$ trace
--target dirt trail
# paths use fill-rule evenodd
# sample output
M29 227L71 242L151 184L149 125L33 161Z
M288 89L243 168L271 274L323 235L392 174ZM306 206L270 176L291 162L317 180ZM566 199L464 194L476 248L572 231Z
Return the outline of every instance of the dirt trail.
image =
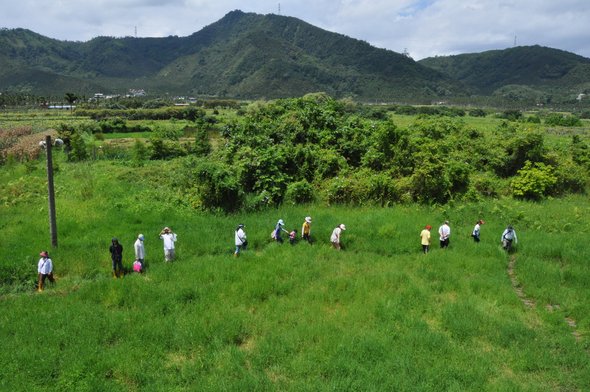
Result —
M517 276L515 271L516 259L515 255L511 255L509 261L507 269L507 273L511 281L512 286L515 293L525 306L527 308L531 309L535 308L536 304L534 300L525 294L522 286L518 280ZM577 330L577 323L573 318L569 317L565 317L565 321L572 330L572 334L578 343L581 339L581 335ZM560 309L560 306L555 304L547 304L546 309L550 312L552 312Z

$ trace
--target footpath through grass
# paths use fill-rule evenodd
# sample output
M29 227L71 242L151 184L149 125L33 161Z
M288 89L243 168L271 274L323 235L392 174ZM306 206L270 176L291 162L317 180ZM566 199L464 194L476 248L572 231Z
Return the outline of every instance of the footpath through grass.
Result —
M534 204L498 201L441 207L401 206L386 209L312 206L272 209L256 213L229 215L203 214L166 200L167 189L158 187L158 176L166 172L169 162L154 163L150 168L133 168L107 162L73 165L61 163L57 183L59 248L50 252L55 264L57 284L40 294L33 291L37 254L48 245L47 214L42 168L14 167L0 173L0 184L11 193L0 207L1 230L0 267L16 276L10 281L3 276L0 330L4 347L0 356L0 390L107 390L112 391L187 390L293 390L514 391L585 390L589 385L590 275L586 239L590 231L588 199L579 197ZM133 259L132 243L139 232L146 236L148 271L116 280L110 276L109 238L117 236L124 246L124 263L129 267ZM299 229L306 215L312 215L315 245L270 243L269 234L279 217L285 220L287 229ZM519 239L513 268L521 289L536 305L526 307L516 293L508 273L508 257L499 246L500 235L507 222L515 225ZM158 232L166 224L178 233L178 261L165 265ZM245 223L251 247L239 258L233 258L233 230L238 223ZM436 228L447 218L453 230L450 249L438 250ZM330 232L337 223L346 223L343 252L334 251L328 244ZM430 255L422 255L418 235L425 223L433 225L433 246ZM482 242L475 245L469 235L477 218L487 221L482 227ZM566 320L575 320L574 328Z

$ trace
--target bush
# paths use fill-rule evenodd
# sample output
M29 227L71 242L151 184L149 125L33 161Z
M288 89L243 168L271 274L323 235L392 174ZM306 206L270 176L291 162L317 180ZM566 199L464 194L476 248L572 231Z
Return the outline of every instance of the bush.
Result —
M556 113L551 113L545 120L546 125L570 127L578 126L582 125L581 121L577 116L573 115L569 115Z
M205 159L196 159L191 157L185 163L183 169L179 172L180 186L187 195L186 199L190 200L191 207L195 208L212 211L220 210L226 212L238 211L243 205L244 195L241 185L235 171L229 166L219 162Z
M337 177L327 181L324 187L323 198L329 204L351 204L355 205L376 204L384 206L394 203L400 200L400 193L395 181L385 173L377 173L366 169L358 172L351 176L345 177Z
M72 125L63 123L58 125L57 129L58 135L64 142L64 151L66 152L68 161L74 161L74 162L86 160L89 156L86 143L84 140L81 130Z
M518 198L533 200L539 200L548 195L553 191L558 179L552 166L540 162L532 163L527 160L523 168L519 170L517 175L511 182L512 191L514 196Z
M510 110L506 110L497 116L497 117L505 119L509 121L518 121L522 119L523 115L521 111L520 110L512 109L508 109Z
M560 164L555 172L557 179L557 183L555 187L557 193L563 195L569 193L585 193L587 183L589 182L588 172L585 168L571 161L561 162Z
M423 163L417 167L412 176L411 185L412 183L412 194L415 200L422 202L433 202L444 203L450 199L452 183L449 179L443 162L438 162L434 163L427 161L423 161Z
M469 116L474 117L485 117L486 115L486 111L480 108L476 108L469 111Z
M290 204L300 204L309 203L314 200L314 190L311 184L305 180L295 182L288 185L285 193L284 202Z

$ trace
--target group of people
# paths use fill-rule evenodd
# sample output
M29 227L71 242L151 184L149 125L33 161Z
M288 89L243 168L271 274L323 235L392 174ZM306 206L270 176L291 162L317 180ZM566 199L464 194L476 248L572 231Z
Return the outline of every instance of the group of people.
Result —
M288 237L290 244L293 245L297 242L297 235L298 233L296 229L289 231L285 229L285 223L283 219L279 219L270 235L272 240L282 244L284 241L282 236L284 232ZM244 224L239 224L235 231L235 247L234 256L239 256L240 252L247 247L247 238ZM333 247L338 250L342 249L341 236L342 231L346 231L346 227L344 224L340 224L333 229L330 239L330 241ZM312 245L311 229L312 218L308 215L304 220L301 231L301 239Z
M47 279L52 283L56 282L53 275L53 263L47 251L40 252L41 257L38 263L38 291L43 291ZM123 264L123 247L116 238L112 238L109 250L111 255L113 275L116 279L124 275ZM178 236L168 227L164 227L159 234L159 238L163 241L164 255L165 262L172 262L175 258L175 244ZM135 260L133 264L133 272L143 273L145 259L144 234L139 234L134 244ZM286 233L292 246L297 240L297 230L287 231L283 219L279 219L274 229L271 233L271 238L278 243L283 243L282 233ZM239 224L235 230L235 247L234 256L238 257L242 250L246 249L248 242L244 224ZM504 249L510 251L513 243L517 243L516 232L512 226L508 225L501 235L501 242ZM330 242L335 250L342 250L341 237L346 228L345 224L339 224L333 230L330 237ZM440 248L447 248L450 242L451 230L448 220L439 227L438 231L440 243ZM422 248L424 255L430 251L432 225L426 225L420 234ZM312 218L308 215L304 220L301 231L301 239L312 245L311 228ZM480 233L481 227L485 222L479 219L475 225L471 235L476 243L480 242Z
M116 278L123 276L124 272L122 261L123 248L117 238L112 238L111 245L109 251L111 255L113 275ZM159 234L159 238L163 241L164 253L165 262L172 262L175 258L175 243L177 239L176 235L169 227L165 227ZM144 269L145 255L144 236L143 234L139 234L134 244L135 259L132 267L134 272L142 273Z
M514 228L509 224L502 234L501 241L502 245L505 250L510 251L513 243L517 244L517 237ZM446 248L449 246L451 233L451 229L448 221L444 221L444 223L440 226L438 231L440 244L440 248ZM424 254L429 253L431 241L431 233L432 226L427 224L420 234L422 248ZM478 220L475 225L471 235L475 243L480 243L480 233L481 227L485 222L482 220Z

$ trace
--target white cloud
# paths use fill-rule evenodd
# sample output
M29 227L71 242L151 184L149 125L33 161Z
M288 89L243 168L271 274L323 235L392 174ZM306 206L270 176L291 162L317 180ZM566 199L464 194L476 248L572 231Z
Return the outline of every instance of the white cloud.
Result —
M50 2L39 0L20 0L4 4L0 17L0 27L12 28L23 27L52 38L84 41L100 35L120 37L134 35L136 27L139 36L189 35L218 20L228 12L236 9L263 14L279 12L283 15L296 17L324 29L367 41L375 46L401 52L406 48L414 58L507 48L513 46L515 36L518 45L541 45L567 50L590 58L590 30L587 26L590 19L590 0L469 0L297 0L275 1L255 0L247 2L232 0L101 0L86 1L74 0L61 0Z

